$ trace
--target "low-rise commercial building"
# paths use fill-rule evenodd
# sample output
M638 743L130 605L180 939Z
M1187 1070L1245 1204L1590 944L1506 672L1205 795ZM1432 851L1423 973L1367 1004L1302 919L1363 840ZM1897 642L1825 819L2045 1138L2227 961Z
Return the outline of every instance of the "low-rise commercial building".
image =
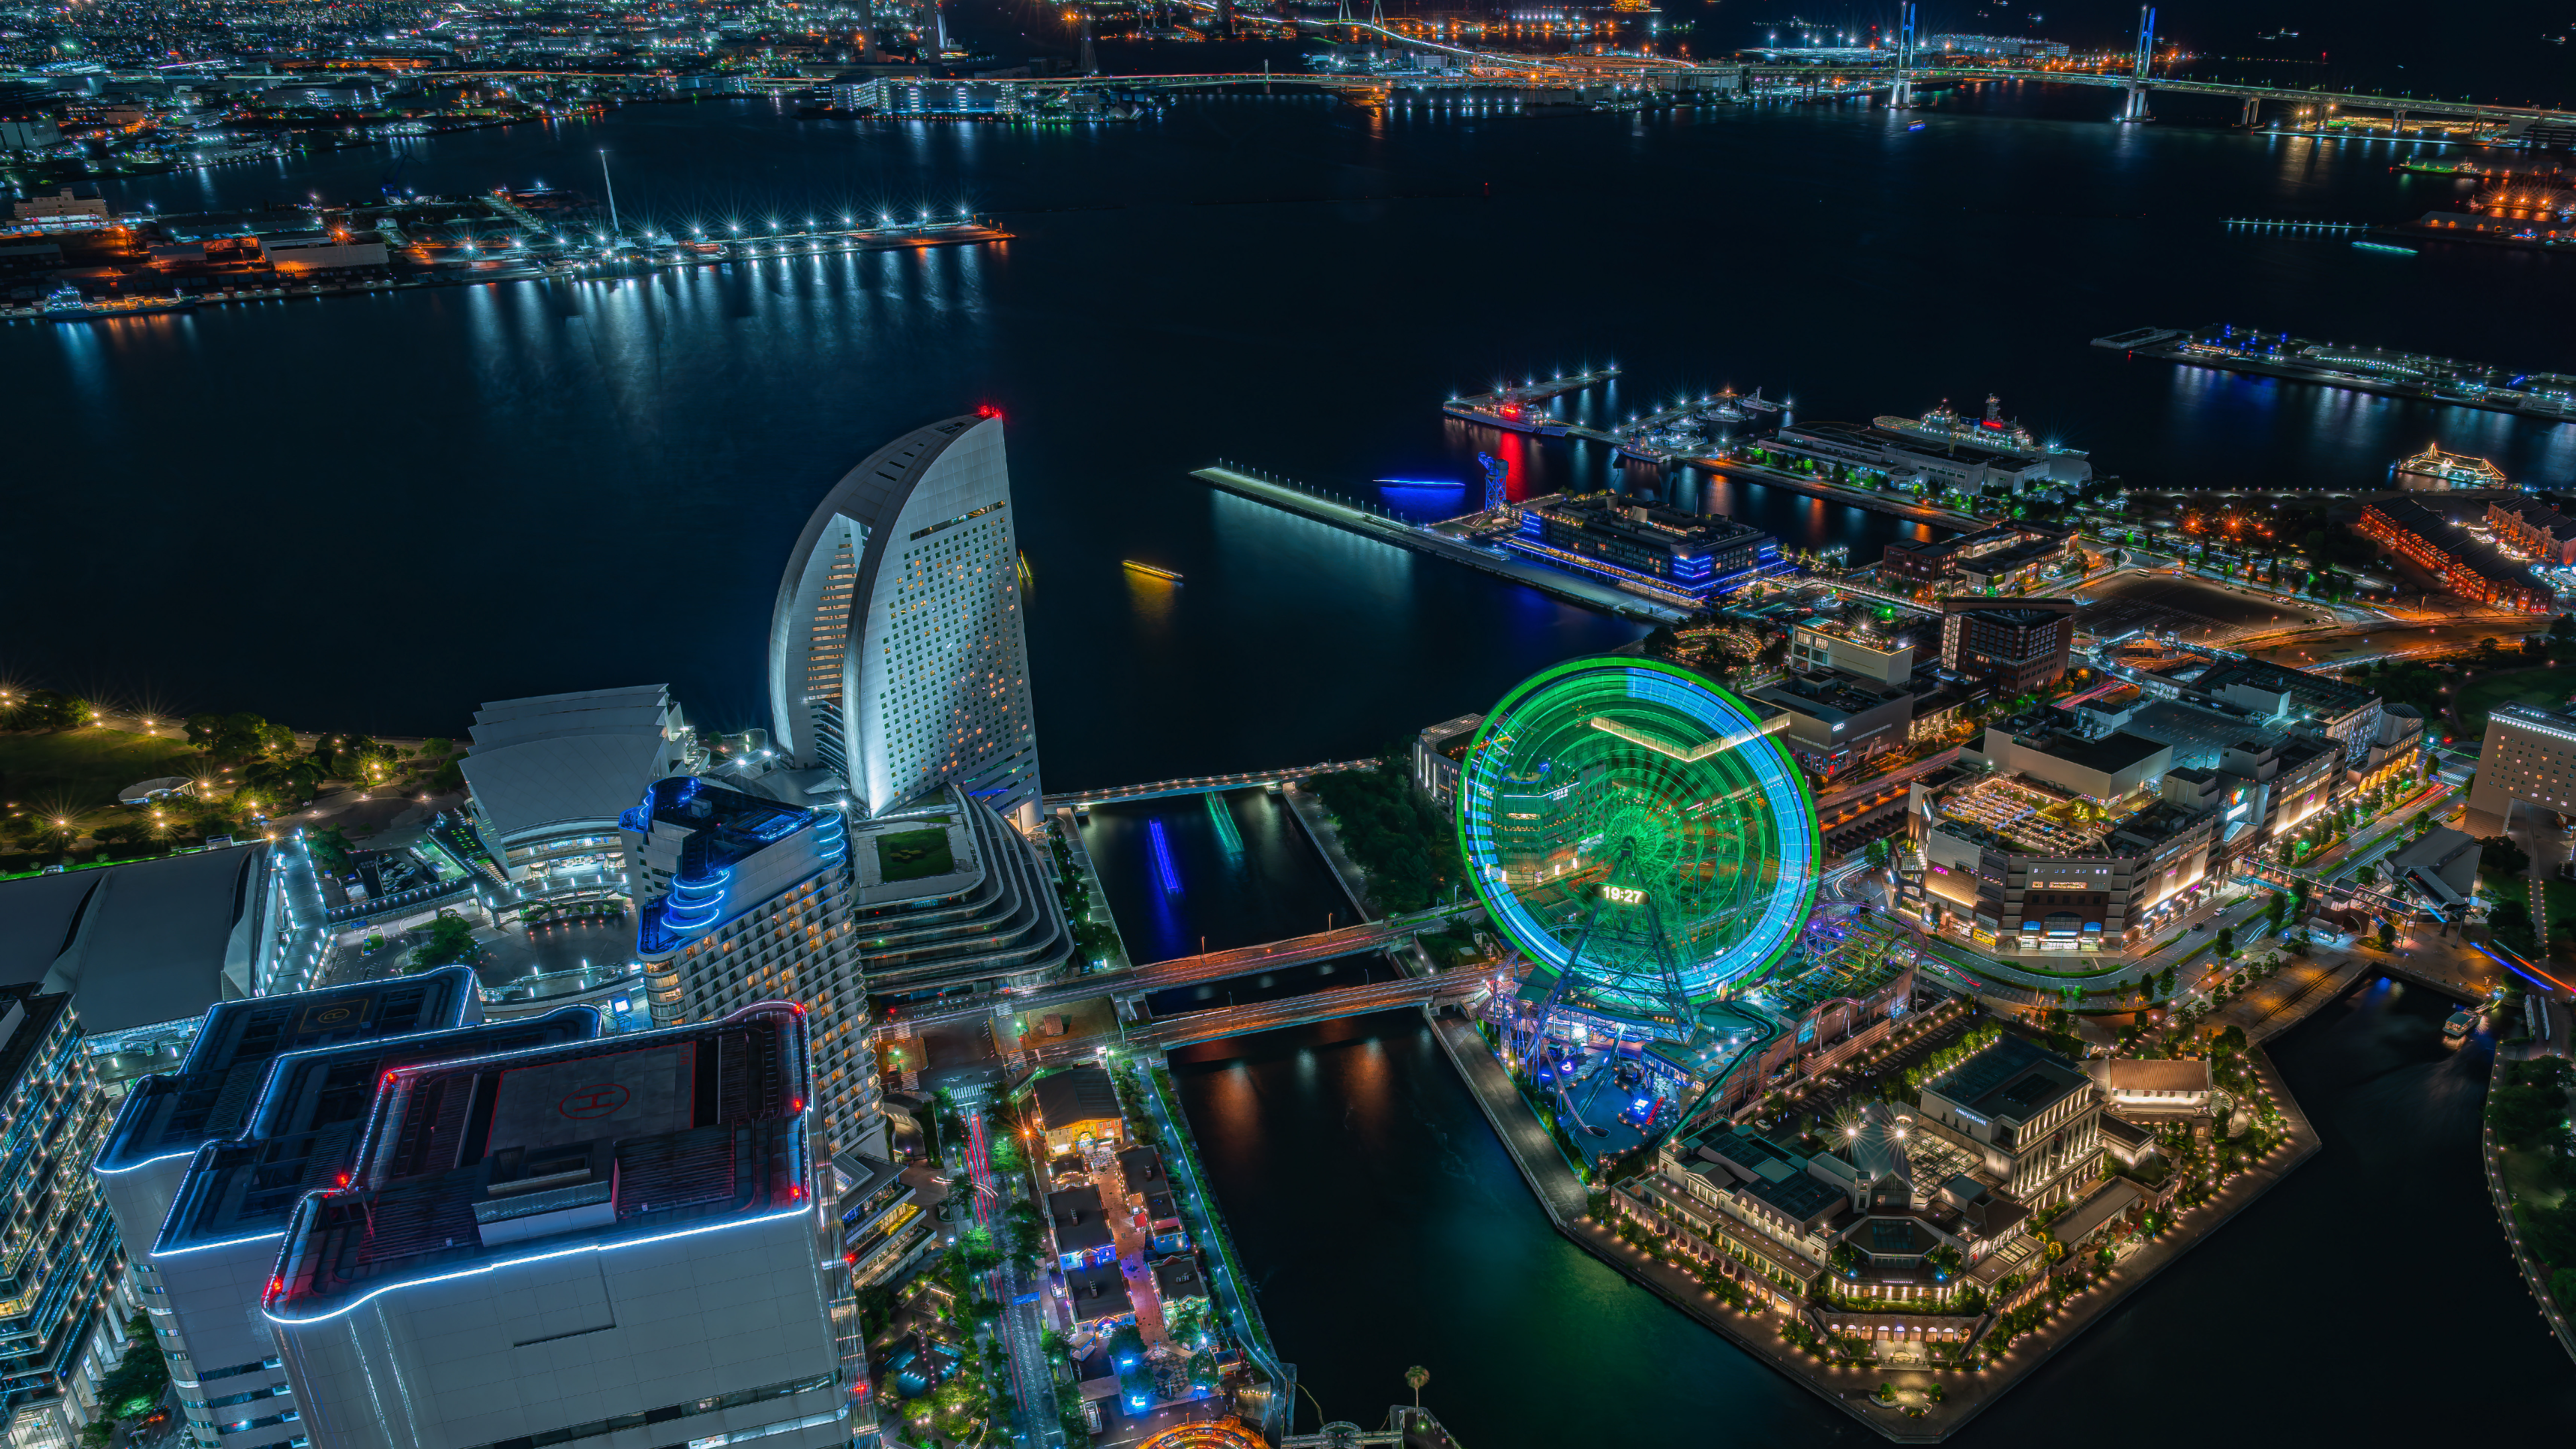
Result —
M2576 565L2576 519L2532 497L2490 501L2486 519L2496 538L2510 548L2553 568Z
M1520 530L1502 542L1559 566L1569 566L1647 585L1693 600L1728 590L1777 558L1777 543L1768 534L1732 520L1599 494L1572 496L1522 510Z
M2102 1100L2093 1082L2077 1065L2009 1033L1922 1089L1918 1127L1975 1155L1979 1170L2016 1201L2036 1209L2074 1199L2100 1175Z
M458 764L472 792L471 818L475 832L520 899L539 901L626 896L627 882L616 823L652 782L699 768L704 758L698 740L663 684L487 702L475 714L467 751Z
M2421 504L2403 498L2372 501L2363 511L2356 530L2433 574L2450 593L2490 607L2528 612L2546 612L2554 607L2554 593L2521 565Z
M1835 620L1797 622L1791 626L1787 665L1792 672L1830 670L1884 686L1907 686L1916 672L1918 650L1914 641L1902 633Z
M1120 1101L1105 1069L1087 1062L1050 1073L1036 1081L1032 1092L1050 1154L1070 1153L1086 1141L1124 1140L1124 1124Z
M1470 713L1426 727L1415 736L1409 754L1414 784L1445 812L1454 810L1463 759L1484 719L1483 713Z
M1785 712L1790 723L1778 736L1804 768L1821 779L1829 779L1851 767L1900 746L1910 739L1913 696L1907 689L1879 686L1831 673L1792 674L1775 683L1747 690L1745 697Z
M2083 1063L2086 1071L2098 1085L2109 1107L2134 1116L2154 1114L2193 1115L2209 1112L2214 1089L2210 1062L2204 1059L2162 1059L2092 1058Z
M1917 783L1908 809L1924 864L1923 876L1902 882L1899 907L1931 929L1963 935L1982 946L2024 950L2122 950L2141 943L2166 916L2186 905L2212 876L2211 861L2218 814L2132 793L2108 803L2028 775L1989 773Z

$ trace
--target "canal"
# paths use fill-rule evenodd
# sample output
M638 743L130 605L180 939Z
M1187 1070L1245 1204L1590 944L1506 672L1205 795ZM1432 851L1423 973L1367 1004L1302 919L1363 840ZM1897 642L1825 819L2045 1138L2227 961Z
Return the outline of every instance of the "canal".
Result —
M1548 1443L1879 1442L1876 1435L1655 1299L1554 1232L1418 1014L1391 1012L1193 1048L1176 1057L1173 1074L1274 1338L1301 1375L1301 1426L1321 1413L1371 1424L1404 1395L1405 1367L1430 1369L1424 1400L1475 1449ZM2489 1043L2446 1050L2438 1030L2452 1003L2424 989L2367 979L2274 1043L2274 1060L2326 1142L2317 1156L2057 1356L1961 1434L1959 1443L2033 1443L2079 1429L2088 1442L2160 1449L2179 1431L2350 1437L2454 1433L2468 1415L2487 1433L2554 1432L2576 1416L2576 1377L2522 1289L2485 1196L2476 1150ZM1122 923L1141 908L1148 938L1244 944L1342 906L1340 891L1302 837L1275 831L1233 868L1198 802L1184 798L1096 813L1089 833ZM1165 896L1151 879L1150 821L1160 819L1186 890ZM1263 882L1259 900L1222 884L1236 878ZM1259 811L1237 792L1238 830Z

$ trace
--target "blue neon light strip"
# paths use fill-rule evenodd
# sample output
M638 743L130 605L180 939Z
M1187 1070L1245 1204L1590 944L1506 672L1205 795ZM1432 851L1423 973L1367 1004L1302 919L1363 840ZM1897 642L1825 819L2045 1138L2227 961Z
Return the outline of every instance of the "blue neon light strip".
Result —
M1176 895L1181 894L1181 884L1171 856L1163 824L1158 817L1149 821L1151 853L1156 876L1165 894Z

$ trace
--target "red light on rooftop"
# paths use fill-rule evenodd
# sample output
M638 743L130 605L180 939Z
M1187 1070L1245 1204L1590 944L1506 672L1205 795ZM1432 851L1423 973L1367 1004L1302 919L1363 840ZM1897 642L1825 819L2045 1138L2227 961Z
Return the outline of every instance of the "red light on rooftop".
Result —
M998 419L1002 417L1002 411L996 406L988 403L979 405L977 409L977 415L981 417Z

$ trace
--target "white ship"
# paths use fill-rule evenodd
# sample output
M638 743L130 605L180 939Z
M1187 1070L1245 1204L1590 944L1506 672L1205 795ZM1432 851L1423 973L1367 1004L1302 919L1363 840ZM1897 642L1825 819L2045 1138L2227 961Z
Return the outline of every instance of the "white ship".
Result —
M1988 394L1983 418L1974 421L1963 419L1946 401L1913 420L1886 414L1872 419L1875 427L1944 443L1961 443L2029 457L2058 456L2072 458L2086 458L2086 452L2038 441L2027 429L2001 415L1999 396Z

